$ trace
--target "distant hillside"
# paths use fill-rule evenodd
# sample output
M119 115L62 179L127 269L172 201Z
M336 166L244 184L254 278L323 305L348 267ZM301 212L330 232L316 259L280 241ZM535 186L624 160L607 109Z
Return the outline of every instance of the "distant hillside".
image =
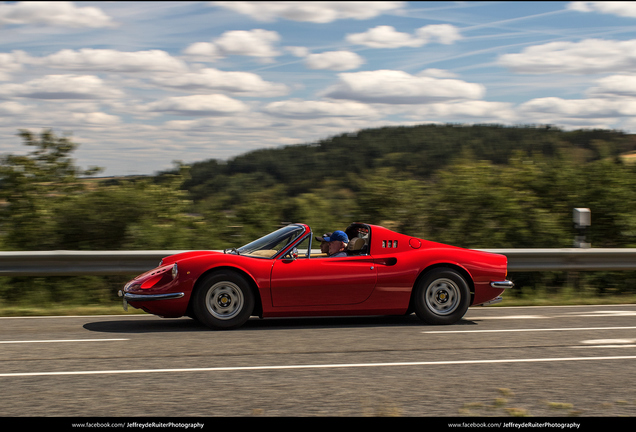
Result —
M237 175L250 176L253 182L262 186L285 184L288 194L293 195L307 191L327 178L343 178L346 174L360 175L379 168L392 168L400 172L408 173L418 178L427 178L434 172L450 164L459 157L468 156L498 164L506 164L514 153L520 151L529 155L540 154L549 158L558 155L566 155L581 163L612 157L636 150L636 136L617 131L607 130L587 130L565 131L553 127L481 125L468 126L458 125L437 125L429 124L409 127L388 127L362 130L356 133L348 133L324 139L314 144L303 144L252 151L235 157L225 162L212 159L191 164L191 179L183 185L198 199L208 196L224 186L228 179Z

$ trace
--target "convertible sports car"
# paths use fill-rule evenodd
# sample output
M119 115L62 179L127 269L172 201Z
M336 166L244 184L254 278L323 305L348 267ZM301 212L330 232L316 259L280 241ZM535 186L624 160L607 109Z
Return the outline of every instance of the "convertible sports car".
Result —
M403 235L382 227L354 222L345 231L348 237L347 256L331 257L311 250L316 242L310 227L304 224L288 225L244 246L223 251L196 251L181 253L164 258L158 267L133 279L119 292L126 310L128 305L162 317L190 316L212 328L226 329L241 326L252 316L267 317L401 315L415 312L420 319L429 324L453 324L463 317L469 306L498 303L504 290L513 287L513 283L507 280L507 258L502 255L460 248Z

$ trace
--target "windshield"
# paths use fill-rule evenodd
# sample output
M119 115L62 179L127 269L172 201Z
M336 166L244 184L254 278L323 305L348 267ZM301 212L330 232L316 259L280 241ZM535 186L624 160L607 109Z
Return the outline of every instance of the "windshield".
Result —
M272 258L279 252L295 241L304 231L303 225L289 225L237 249L237 251L240 255L244 255L267 258Z

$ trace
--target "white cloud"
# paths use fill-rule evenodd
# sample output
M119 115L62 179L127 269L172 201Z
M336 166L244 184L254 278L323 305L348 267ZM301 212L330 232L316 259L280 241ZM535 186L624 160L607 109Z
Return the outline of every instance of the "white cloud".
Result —
M452 100L479 99L484 95L485 89L483 85L470 83L454 79L441 79L425 76L414 76L402 71L392 70L379 70L351 73L340 73L338 83L326 90L322 95L330 98L355 100L370 103L403 104L421 104Z
M187 55L195 59L202 61L214 61L220 58L223 58L224 56L217 47L214 43L208 42L196 42L187 47L183 52Z
M599 97L636 97L636 75L619 75L610 76L597 80L598 86L590 88L587 92L587 95Z
M597 12L607 14L611 14L626 17L636 17L636 2L632 1L577 1L567 4L567 9L583 12Z
M73 2L57 1L28 1L26 2L19 2L12 4L5 3L0 5L0 25L18 25L33 24L77 28L85 27L92 28L112 27L114 24L111 18L106 15L98 8L89 6L85 7L76 7Z
M140 72L153 71L174 72L186 70L187 66L184 62L171 56L166 51L154 50L131 52L126 52L110 49L97 49L85 48L78 51L65 49L43 58L42 63L50 67L71 70L82 70L116 72Z
M414 112L419 116L429 117L439 119L446 119L446 121L456 121L464 119L481 119L493 122L503 121L504 122L513 122L518 118L514 113L513 105L505 102L497 102L471 100L445 103L437 103L423 106Z
M274 21L279 18L296 21L318 23L327 23L342 19L354 19L361 20L373 18L387 12L397 11L406 4L402 1L375 1L371 2L345 1L338 2L330 1L270 1L266 2L256 1L218 1L211 4L247 15L259 21Z
M110 126L115 125L120 123L121 119L116 116L100 112L92 112L90 113L72 113L72 119L77 122L81 124L93 125L98 126Z
M273 48L272 44L279 41L280 37L277 32L259 29L248 31L230 31L225 33L219 38L215 40L216 45L226 54L242 55L260 57L273 57L281 54Z
M431 25L420 28L416 31L416 35L421 39L427 41L435 41L442 44L451 44L460 39L462 39L458 28L448 24L441 24L439 25Z
M268 82L262 79L259 75L248 72L241 72L223 71L211 68L206 68L197 72L193 72L173 75L164 75L154 78L153 81L167 87L176 88L189 91L199 91L203 90L222 91L246 96L261 97L272 97L285 95L289 92L289 88L284 84Z
M272 120L258 113L249 113L249 115L212 117L183 120L172 120L165 122L164 127L180 131L197 131L202 133L209 138L210 134L221 135L225 135L235 139L237 135L249 131L255 132L263 137L263 135L269 133L267 129L272 127Z
M248 111L248 107L241 101L219 94L214 94L210 95L196 95L175 97L171 97L152 103L147 106L147 110L155 112L166 112L179 115L200 116L207 116L230 115L242 112Z
M430 42L436 42L444 44L450 44L462 38L459 31L455 26L445 24L440 25L431 25L420 28L416 30L414 35L407 33L396 31L394 27L385 25L374 27L362 33L350 34L346 35L346 40L350 43L376 48L420 47Z
M433 68L429 68L422 71L417 74L419 76L427 76L437 78L456 78L457 76L456 74L447 70Z
M363 58L354 52L346 51L332 51L328 52L318 53L308 55L305 60L305 65L310 69L334 70L339 71L355 69L362 65L365 62Z
M36 99L101 99L118 98L124 95L123 91L106 86L103 81L98 77L90 75L49 75L32 80L22 84L6 84L0 86L0 95L8 95Z
M5 102L0 102L0 112L3 116L7 116L18 115L27 112L28 108L25 106L16 102L10 101Z
M23 64L28 57L27 54L22 51L14 51L10 53L0 53L0 80L11 80L11 74L21 70Z
M580 42L553 42L526 48L520 53L502 55L498 61L501 65L509 68L516 72L534 74L558 73L575 74L586 74L610 72L633 71L636 66L636 40L619 41L598 39L587 39Z
M313 119L321 117L364 117L377 115L377 111L368 105L356 102L311 101L307 100L289 100L283 101L272 102L265 107L264 111L272 115L291 118L296 118Z
M410 47L417 47L422 46L425 42L424 40L417 38L407 33L397 32L394 27L383 25L372 28L365 32L362 33L348 34L345 39L350 43L367 46L374 48L394 48L407 46Z
M195 58L201 61L213 61L231 55L240 55L256 57L260 58L266 61L281 54L272 45L279 41L280 37L277 32L260 29L255 29L248 31L239 30L226 32L211 42L198 42L191 45L184 50L184 54Z
M309 49L305 47L297 46L286 46L288 47L283 48L294 56L299 57L305 57L309 55L310 53Z
M569 100L556 97L548 97L534 99L524 103L517 108L520 115L526 118L529 116L536 118L549 118L561 120L566 119L590 119L611 118L625 116L633 116L636 112L636 101L619 101L611 99L603 99L599 98L587 99L573 99Z

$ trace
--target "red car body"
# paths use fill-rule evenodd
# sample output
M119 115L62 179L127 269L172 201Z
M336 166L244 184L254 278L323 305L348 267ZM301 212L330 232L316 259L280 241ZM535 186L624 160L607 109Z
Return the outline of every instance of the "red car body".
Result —
M451 324L462 318L468 306L499 302L504 289L514 286L507 278L507 258L502 255L450 246L401 234L379 226L355 223L346 228L347 236L358 246L345 257L328 257L311 252L315 241L308 225L292 224L239 249L230 249L223 251L192 251L165 257L158 267L131 280L120 293L124 303L162 317L192 316L210 327L227 328L241 326L250 316L275 317L374 315L402 315L415 311L424 321L434 324Z

